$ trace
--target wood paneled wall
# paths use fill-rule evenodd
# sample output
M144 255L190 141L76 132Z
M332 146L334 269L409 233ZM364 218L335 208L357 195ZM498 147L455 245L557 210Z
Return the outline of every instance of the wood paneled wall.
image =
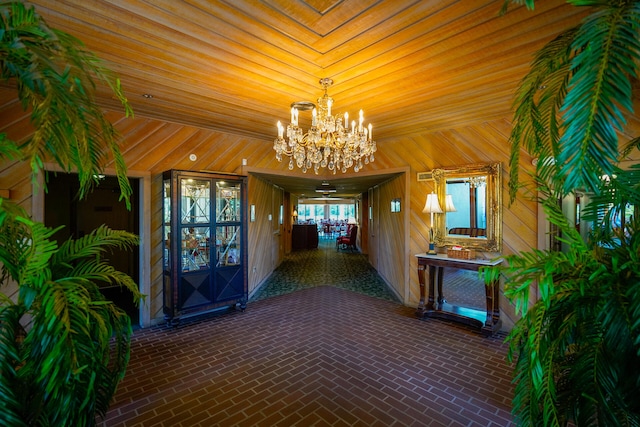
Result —
M361 250L370 255L372 264L409 306L417 306L419 293L415 254L424 252L428 245L428 218L422 211L426 195L433 190L433 182L417 182L417 174L438 167L476 163L501 162L505 167L502 185L506 195L510 124L508 118L434 133L417 133L393 141L379 142L376 161L366 166L367 170L382 171L401 168L406 171L405 175L383 184L363 196L361 215L368 218L368 207L372 206L375 212L373 224L363 224L361 241L368 245ZM151 282L149 300L152 320L161 318L162 295L160 210L161 206L161 172L168 169L207 170L231 173L243 173L242 159L247 159L247 166L263 170L285 171L288 165L275 160L271 141L264 141L141 117L126 119L122 114L109 112L108 116L124 138L122 148L129 170L151 175L150 214L151 218L150 245ZM278 207L286 202L284 193L270 184L249 174L248 192L249 204L256 205L256 221L249 224L249 291L254 291L281 261L285 252L286 224L278 225ZM511 205L505 196L503 200L503 253L511 254L534 248L537 242L537 205L523 196ZM0 163L0 190L11 190L11 197L30 212L33 204L31 179L29 166L19 162ZM24 140L31 132L27 114L22 111L11 89L0 88L0 130L13 139ZM389 213L390 200L397 197L402 199L402 213L398 215ZM531 157L523 151L520 167L522 171L532 170ZM640 122L632 117L628 136L638 135ZM284 206L286 219L292 206ZM196 161L189 160L190 153L198 156ZM503 310L508 310L503 301Z
M408 221L407 198L407 174L403 174L378 186L373 189L374 198L377 202L377 214L374 218L374 223L379 225L376 229L376 235L370 241L369 249L371 254L376 254L377 258L376 263L378 272L392 289L395 294L403 301L412 300L406 294L412 287L407 286L409 254L407 238ZM401 212L391 212L391 201L397 198L401 199ZM373 249L371 245L377 245Z
M280 234L274 233L274 228L277 224L278 219L277 212L273 212L273 206L278 206L281 199L282 192L277 191L272 185L261 179L249 174L248 186L249 192L248 202L250 206L255 206L255 221L248 223L248 257L249 291L250 295L255 292L257 287L261 284L282 261L282 257L280 249L281 243ZM269 215L273 216L269 222Z

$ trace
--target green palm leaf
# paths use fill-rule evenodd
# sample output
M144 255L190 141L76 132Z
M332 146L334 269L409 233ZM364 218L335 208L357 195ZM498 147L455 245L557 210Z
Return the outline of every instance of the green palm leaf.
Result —
M558 120L559 111L565 96L570 76L570 61L573 42L577 29L572 29L563 33L544 47L536 56L533 63L531 72L525 76L518 90L514 103L516 109L510 140L512 146L509 164L510 175L509 186L510 201L514 200L519 187L519 170L520 146L540 159L537 165L537 176L544 181L551 181L556 169L556 163L548 160L556 157L559 150L558 143L560 136L560 124Z
M127 287L138 301L142 298L133 279L109 265L104 255L112 248L130 248L139 242L137 236L123 231L111 230L103 226L80 239L66 241L59 247L49 240L54 230L27 219L24 211L6 200L0 200L0 254L5 280L13 279L21 283L17 304L5 297L0 308L0 363L0 398L6 402L7 409L0 418L7 421L6 425L93 425L95 414L105 414L118 382L122 379L128 362L131 327L128 316L100 294L99 283L109 283ZM15 332L21 329L20 322L25 315L31 316L28 332L22 341L16 338Z
M640 53L640 13L635 2L616 2L614 6L605 8L586 19L576 35L573 47L577 53L572 63L573 75L563 109L565 130L560 142L561 149L558 160L563 166L560 172L567 177L564 186L566 191L581 187L593 191L599 188L597 177L613 173L611 165L616 163L619 155L616 130L622 130L626 122L620 107L632 112L630 75L635 76Z
M519 425L528 426L566 425L568 419L579 425L631 426L640 423L640 404L636 399L640 378L637 369L640 364L640 315L638 291L640 287L640 238L635 232L640 226L640 217L632 217L619 232L613 228L614 217L629 203L640 205L640 166L635 165L627 170L614 169L617 178L607 181L599 180L600 189L584 214L596 223L589 242L584 242L573 226L563 214L557 202L559 196L547 182L539 181L541 203L550 222L559 228L569 251L563 252L534 250L506 257L507 265L484 276L489 279L500 273L505 277L505 294L522 316L508 337L510 361L515 361L514 372L515 391L513 410ZM539 297L531 307L531 284L536 284Z
M24 398L24 388L18 379L16 367L22 360L19 347L17 334L21 330L16 328L24 313L24 308L11 302L8 298L0 303L0 395L3 401L0 413L0 425L13 426L19 426L24 425L21 412L22 407L21 403Z
M83 43L74 37L49 27L33 8L18 2L0 4L0 79L15 81L23 108L31 110L31 120L36 130L30 139L18 147L3 134L2 141L12 144L0 150L0 156L6 153L14 156L17 149L31 165L34 180L43 167L45 161L52 157L65 171L76 170L79 176L82 196L95 184L97 175L102 172L109 152L113 158L122 198L126 200L128 207L131 189L126 176L126 167L118 143L118 136L94 100L96 81L107 84L123 105L128 117L132 113L119 82L94 54L85 49Z
M16 283L20 286L16 302L0 293L0 425L38 425L47 426L94 425L96 414L104 415L117 385L122 378L128 361L131 330L130 320L124 312L102 296L99 285L106 282L126 287L132 291L136 302L142 299L134 280L108 265L107 256L112 249L129 249L138 243L137 237L131 234L102 227L81 239L64 242L59 246L51 238L55 231L29 219L24 210L6 200L0 199L0 284ZM123 104L127 117L132 114L119 82L78 39L49 27L33 8L22 2L1 2L0 7L0 79L15 86L24 111L28 111L35 131L31 138L19 144L0 133L0 157L29 162L34 180L43 169L44 162L53 160L65 171L77 171L81 185L80 197L90 190L111 155L114 162L122 197L128 204L131 191L119 145L119 136L95 103L94 95L97 84L106 84ZM21 322L29 322L25 331Z

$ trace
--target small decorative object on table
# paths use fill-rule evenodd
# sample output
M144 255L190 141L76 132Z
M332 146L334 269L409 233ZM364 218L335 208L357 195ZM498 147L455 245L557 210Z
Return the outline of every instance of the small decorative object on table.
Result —
M475 251L471 249L465 249L459 246L454 246L447 249L447 256L450 258L461 259L465 259L469 260L471 259L475 259Z

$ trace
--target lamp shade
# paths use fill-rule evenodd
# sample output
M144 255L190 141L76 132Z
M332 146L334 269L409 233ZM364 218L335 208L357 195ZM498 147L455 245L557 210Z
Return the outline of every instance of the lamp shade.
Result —
M457 210L454 205L453 202L451 193L446 195L445 207L445 211L448 212L456 212Z
M433 192L429 194L428 193L426 201L425 206L422 212L425 213L441 213L443 212L438 201L437 196L437 195Z

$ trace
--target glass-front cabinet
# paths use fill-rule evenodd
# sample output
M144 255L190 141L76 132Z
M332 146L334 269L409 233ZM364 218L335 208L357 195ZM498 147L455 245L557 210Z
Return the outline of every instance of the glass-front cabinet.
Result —
M182 316L227 306L245 310L248 296L247 279L246 226L246 176L171 170L163 173L163 247L164 313L167 321L171 324Z

